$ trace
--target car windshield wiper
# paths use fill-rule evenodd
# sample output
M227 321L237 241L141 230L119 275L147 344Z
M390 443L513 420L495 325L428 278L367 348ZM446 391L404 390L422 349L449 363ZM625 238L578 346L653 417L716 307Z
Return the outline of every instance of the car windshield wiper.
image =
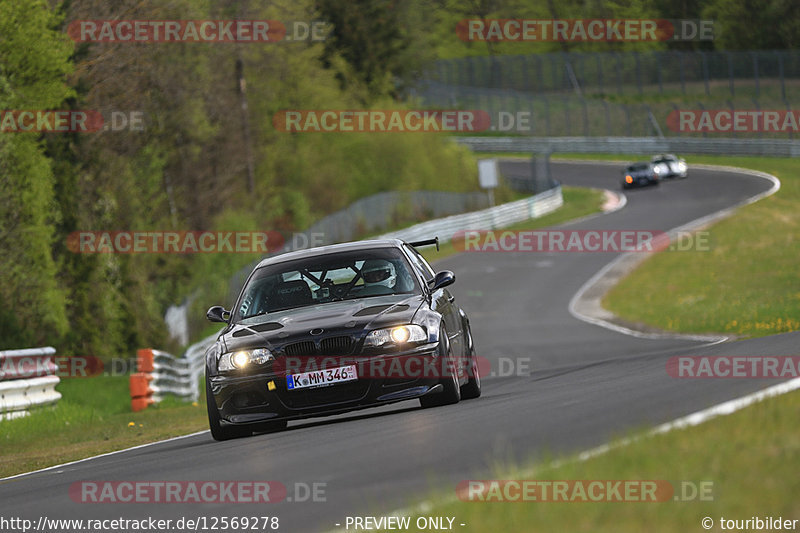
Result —
M242 317L242 320L246 320L257 317L265 315L269 313L269 311L264 311L251 315L247 315L249 316Z

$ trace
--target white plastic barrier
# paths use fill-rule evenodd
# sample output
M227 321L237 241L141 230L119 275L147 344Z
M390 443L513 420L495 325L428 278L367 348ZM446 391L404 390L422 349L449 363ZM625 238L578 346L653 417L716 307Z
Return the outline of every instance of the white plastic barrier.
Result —
M159 350L151 349L142 349L137 352L137 368L138 372L130 377L130 390L133 411L138 411L153 403L161 402L167 395L174 396L189 401L196 401L199 397L199 389L197 380L190 361L184 358L180 358Z
M29 414L30 409L55 403L61 398L61 394L55 390L55 386L59 383L60 379L57 374L58 368L53 359L56 351L53 347L0 351L0 420L20 417Z

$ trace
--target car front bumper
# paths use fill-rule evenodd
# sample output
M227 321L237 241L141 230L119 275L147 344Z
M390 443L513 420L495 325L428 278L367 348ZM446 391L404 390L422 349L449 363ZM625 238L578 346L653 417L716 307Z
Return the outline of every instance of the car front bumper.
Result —
M326 357L325 369L356 364L358 380L330 384L318 387L289 390L287 386L287 372L283 370L244 375L220 375L210 377L210 385L221 420L230 424L247 424L321 416L368 407L377 406L438 392L444 364L437 355L438 344L433 343L412 350L372 355Z

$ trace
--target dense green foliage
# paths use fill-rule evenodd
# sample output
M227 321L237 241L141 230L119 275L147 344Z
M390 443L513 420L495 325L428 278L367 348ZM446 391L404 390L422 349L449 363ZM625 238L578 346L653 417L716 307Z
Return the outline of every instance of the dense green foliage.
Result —
M334 0L210 1L0 0L0 109L98 110L108 122L115 113L139 113L144 119L143 128L91 133L0 133L0 296L5 305L0 313L0 349L53 343L61 352L105 356L130 354L144 344L170 348L163 322L163 312L212 278L220 282L253 258L237 254L179 255L75 254L67 248L67 237L75 231L234 230L297 230L363 196L390 189L474 190L477 186L474 159L440 134L294 134L277 132L271 121L277 110L405 107L409 88L433 59L478 54L562 50L610 50L667 47L667 43L594 43L590 44L465 42L457 38L454 25L463 18L714 17L721 23L720 40L706 46L784 48L798 44L797 5L784 0L740 1L631 0L613 3L579 0L528 2L517 0L432 0L339 2ZM74 43L66 34L70 22L91 19L235 19L326 20L332 28L328 41L243 44L221 43ZM777 31L743 31L750 18ZM197 309L216 302L196 301Z
M3 281L0 285L0 299L4 304L0 316L0 338L9 343L20 344L43 342L63 334L67 328L65 292L57 280L57 267L51 252L54 229L59 213L54 207L53 172L38 135L31 133L20 133L13 135L0 135L0 256L0 269ZM0 8L0 109L44 109L56 107L72 93L60 80L72 69L69 62L70 44L67 37L52 29L56 22L52 13L39 2L1 2ZM40 5L31 10L27 3Z
M369 194L392 189L470 190L477 188L472 157L440 136L419 134L290 134L275 131L271 117L282 109L396 108L394 76L399 76L414 48L388 46L377 61L358 62L351 42L328 46L319 42L241 44L219 43L75 43L65 34L70 22L91 19L259 19L305 21L322 18L312 2L210 2L202 0L177 0L170 3L96 0L47 4L44 0L1 0L0 9L0 105L1 109L65 109L101 111L107 123L116 111L144 116L143 128L91 133L6 133L0 136L0 179L5 193L0 200L0 293L7 304L0 320L0 348L49 343L61 351L104 356L127 354L144 345L169 347L162 318L166 307L192 294L210 275L222 280L253 258L239 254L174 255L156 254L77 254L67 248L67 237L75 231L236 230L301 230L320 217ZM414 19L411 12L386 22L385 31L403 34L400 22ZM332 4L326 8L330 19L345 11ZM367 30L365 36L384 38ZM246 97L247 113L241 112Z

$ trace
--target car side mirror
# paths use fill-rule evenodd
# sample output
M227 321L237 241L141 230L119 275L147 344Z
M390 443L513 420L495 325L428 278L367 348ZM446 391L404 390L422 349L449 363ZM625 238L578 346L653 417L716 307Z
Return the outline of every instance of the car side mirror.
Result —
M221 306L217 305L209 308L206 314L207 319L212 322L218 322L227 323L230 319L230 311L226 310Z
M435 291L442 288L449 286L455 282L455 275L452 271L446 270L437 273L433 279L428 282L431 291Z

